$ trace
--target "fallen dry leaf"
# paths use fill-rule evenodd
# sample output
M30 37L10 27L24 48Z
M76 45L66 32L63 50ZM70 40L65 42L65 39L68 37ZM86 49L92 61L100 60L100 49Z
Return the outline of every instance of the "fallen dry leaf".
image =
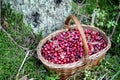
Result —
M4 21L4 27L8 28L8 22L6 21Z
M23 77L18 80L28 80L27 77L27 75L23 76L21 76Z

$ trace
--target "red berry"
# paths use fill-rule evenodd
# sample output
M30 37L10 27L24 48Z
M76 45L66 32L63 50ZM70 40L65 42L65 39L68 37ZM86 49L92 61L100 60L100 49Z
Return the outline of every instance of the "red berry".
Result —
M42 50L42 56L47 60L50 62L52 62L56 64L65 64L72 63L76 61L77 61L84 56L83 45L82 41L81 36L78 29L76 27L75 29L71 29L65 32L62 32L57 35L50 40L49 40L43 45ZM88 44L89 51L88 49L89 55L90 55L94 54L98 52L107 46L107 44L103 37L101 36L99 32L88 29L84 29L84 31Z

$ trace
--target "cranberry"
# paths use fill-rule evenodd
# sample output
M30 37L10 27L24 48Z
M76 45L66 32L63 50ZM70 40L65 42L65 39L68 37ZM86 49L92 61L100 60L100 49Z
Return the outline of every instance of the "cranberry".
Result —
M79 30L76 28L72 29L71 29L67 31L59 33L59 34L51 38L51 40L49 40L43 45L42 50L42 56L47 60L50 62L57 64L66 64L75 62L82 58L84 56L83 45L82 41L81 36L79 33ZM101 36L99 32L88 29L84 29L84 31L88 44L88 49L89 47L88 51L89 55L90 55L94 54L98 52L107 46L107 44L103 37Z

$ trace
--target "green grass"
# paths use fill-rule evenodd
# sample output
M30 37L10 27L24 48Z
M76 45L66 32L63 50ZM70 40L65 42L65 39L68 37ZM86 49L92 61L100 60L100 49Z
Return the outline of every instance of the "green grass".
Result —
M18 48L15 44L14 46L14 43L10 41L8 37L7 37L5 33L1 32L0 33L0 79L1 79L5 80L9 78L13 75L15 75L21 63L23 58L24 58L24 54L25 55L23 50Z
M3 22L2 24L3 28L8 32L17 43L19 45L26 47L30 49L35 49L37 46L39 42L42 38L42 34L40 31L39 33L35 35L29 25L25 25L23 21L23 15L20 14L22 13L19 13L11 9L9 4L5 4L3 5L2 6L2 18L4 18L5 16L7 23L8 21L9 26L8 28L4 27ZM18 45L15 45L3 31L0 31L0 80L16 80L16 76L18 72L18 70L25 56L26 52L27 51L25 51L17 46ZM42 63L38 60L31 56L28 56L28 57L23 66L18 77L19 78L20 78L25 75L27 75L28 79L34 78L34 80L54 80L52 79L48 79L51 77L55 79L57 79L57 76L50 72L45 69Z
M102 61L101 65L98 66L91 71L91 70L82 71L81 75L82 74L84 75L80 76L79 75L81 74L75 75L73 75L71 79L72 80L79 80L81 77L81 80L97 80L104 76L104 79L102 80L110 80L108 79L115 80L119 80L120 78L120 49L119 50L120 44L120 21L118 21L118 26L117 24L116 29L114 33L114 34L111 39L112 45L106 56L106 58ZM80 13L82 15L87 15L85 16L90 15L91 17L94 9L99 10L101 11L97 12L96 11L96 15L95 24L94 25L98 27L104 31L107 35L110 35L113 28L113 24L110 24L110 21L115 21L117 16L118 12L115 11L117 10L119 5L120 5L120 2L109 0L95 0L97 1L93 0L81 0L85 2L81 5L81 3L75 3L73 0L72 5L72 14L73 14L78 17L80 17ZM91 21L88 19L84 18L84 21L83 19L82 23L90 25ZM110 7L111 4L114 7ZM79 78L79 79L76 78L80 77Z
M118 56L112 56L108 53L105 58L105 59L102 60L100 65L95 67L96 68L90 69L86 69L88 70L81 71L70 77L70 80L101 80L102 77L104 78L102 80L111 80L109 79L114 80L119 80L120 78L120 73L118 73L120 70L120 64L118 60L120 59Z
M21 64L23 59L24 59L25 53L25 51L21 49L12 42L11 41L4 32L0 32L0 79L2 80L6 80L11 79L11 80L15 79L15 77ZM45 77L46 75L47 77L46 72L48 73L48 70L47 72L45 68L44 68L42 63L40 63L40 61L30 56L29 56L26 61L21 71L20 72L19 78L20 77L21 77L25 75L28 75L29 80L31 78L35 78L35 80L43 80Z
M97 80L103 77L105 78L102 80L110 80L108 79L115 80L119 80L120 78L120 56L119 58L120 54L119 46L120 41L117 42L118 37L120 29L120 24L118 24L118 25L112 39L112 46L105 58L101 63L100 65L96 67L91 70L80 71L76 74L70 77L69 79L72 80ZM21 64L25 56L25 54L26 52L13 43L3 31L0 31L0 80L16 80L16 75ZM35 49L42 38L42 34L41 32L38 34L33 36L31 32L32 32L32 30L29 25L25 25L23 21L23 15L20 14L22 13L18 13L8 7L10 7L10 5L3 5L2 8L2 19L4 15L6 18L7 23L8 21L9 27L7 28L4 27L7 32L12 36L19 45L21 45L30 49ZM19 78L20 78L25 75L27 75L28 79L34 78L34 80L56 80L58 77L58 75L56 75L52 72L47 71L43 65L40 61L31 56L28 56L27 59L20 72ZM75 8L74 12L75 12L77 4L73 3L74 6L73 9ZM78 15L78 13L74 14L77 15ZM85 13L87 12L86 10ZM3 22L2 25L3 27ZM87 10L89 10L88 8ZM84 13L83 11L82 13ZM91 11L91 8L90 9Z

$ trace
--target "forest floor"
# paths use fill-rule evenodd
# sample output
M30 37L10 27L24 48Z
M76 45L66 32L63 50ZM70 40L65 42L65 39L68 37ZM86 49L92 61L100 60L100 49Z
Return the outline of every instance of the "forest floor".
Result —
M10 7L10 5L5 5L2 9L2 18L3 20L2 27L0 30L0 79L3 80L14 80L18 79L22 80L22 78L26 79L41 80L56 80L58 77L58 75L57 75L52 72L47 71L43 65L40 61L40 60L33 56L35 53L36 55L36 48L39 42L42 38L41 33L35 34L33 32L29 25L27 26L25 25L23 21L22 22L23 16L19 13L17 13L8 7ZM112 45L111 49L107 52L107 54L103 60L102 60L100 65L95 67L95 68L89 70L80 71L76 74L72 75L68 80L119 80L120 78L120 56L119 54L120 50L119 46L120 44L116 45L114 39L112 41ZM19 72L19 69L26 55L26 53L30 50L32 50L30 54L26 59L22 67ZM19 47L22 46L23 48ZM120 29L119 27L118 31ZM28 49L23 49L26 48ZM82 73L82 77L81 75Z

